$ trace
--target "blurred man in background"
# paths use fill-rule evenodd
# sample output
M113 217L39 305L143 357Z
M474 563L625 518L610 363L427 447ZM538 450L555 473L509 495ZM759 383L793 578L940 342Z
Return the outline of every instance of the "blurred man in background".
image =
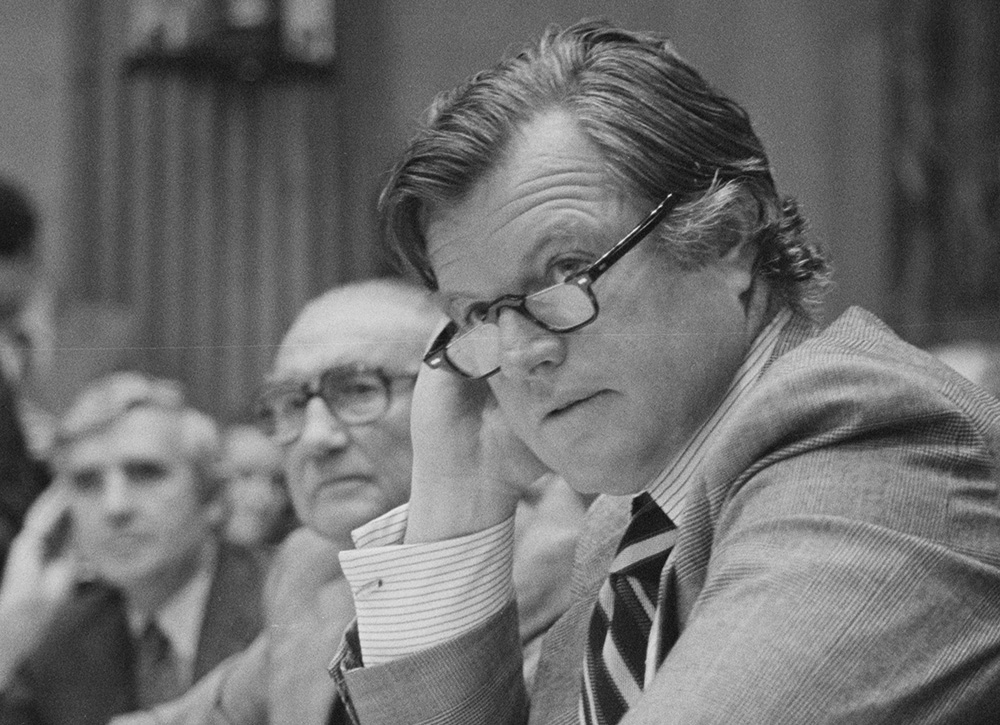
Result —
M33 252L39 225L37 212L26 194L11 182L0 179L0 571L2 571L10 542L20 528L27 508L47 483L48 475L45 467L31 456L22 423L18 386L26 365L27 339L23 326L23 315L27 302L36 288L39 267Z
M242 424L231 426L224 431L219 473L223 481L226 508L223 536L228 542L254 549L267 549L281 542L296 523L289 496L284 482L282 450L256 426Z
M247 647L261 627L260 592L264 577L252 555L219 544L216 535L223 508L214 471L219 443L215 422L187 405L175 383L122 372L98 381L85 389L61 420L55 440L53 490L40 500L31 525L15 540L0 596L5 634L0 672L0 721L8 725L51 725L107 722L112 716L174 698L226 657Z

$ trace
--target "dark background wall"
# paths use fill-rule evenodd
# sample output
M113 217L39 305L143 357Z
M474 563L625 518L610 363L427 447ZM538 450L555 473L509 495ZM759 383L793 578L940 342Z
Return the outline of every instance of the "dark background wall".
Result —
M0 139L0 171L22 179L39 196L46 219L45 255L59 291L59 330L52 376L42 392L57 409L86 377L111 365L134 365L184 381L203 408L227 418L241 416L282 332L304 301L335 283L387 270L387 254L376 245L374 206L381 179L432 96L539 32L547 24L607 13L607 2L337 0L337 62L330 78L250 86L170 76L123 76L125 0L8 0L0 14L9 41L0 45L0 92L5 98ZM881 0L756 0L752 2L687 0L618 0L612 18L627 26L668 31L679 49L713 82L747 105L770 152L780 186L799 197L812 224L812 233L829 246L838 271L829 314L856 303L886 314L888 176L886 74L887 20Z

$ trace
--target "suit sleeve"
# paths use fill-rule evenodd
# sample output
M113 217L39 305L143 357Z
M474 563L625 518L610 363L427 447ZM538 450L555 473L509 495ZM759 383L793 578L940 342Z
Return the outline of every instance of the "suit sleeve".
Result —
M417 725L432 723L436 725L524 725L527 721L527 700L522 672L522 659L515 603L511 602L498 613L479 626L456 638L414 655L372 667L357 667L360 662L355 630L349 630L335 660L331 665L331 671L351 723L364 725L397 725L402 722Z
M998 525L996 482L985 460L929 447L884 446L882 441L814 451L762 469L722 505L703 588L689 613L682 633L641 702L623 721L623 725L682 723L893 723L986 723L1000 711L1000 591L996 538L987 532Z

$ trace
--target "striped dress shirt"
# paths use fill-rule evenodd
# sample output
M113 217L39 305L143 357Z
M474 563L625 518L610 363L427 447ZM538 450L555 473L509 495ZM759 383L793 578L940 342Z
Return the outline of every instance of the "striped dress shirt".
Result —
M422 651L470 631L494 615L514 598L512 571L514 542L514 517L488 529L453 539L432 543L402 544L406 528L407 508L405 504L351 532L357 549L340 552L340 561L354 597L363 662L370 667ZM736 402L750 389L764 369L791 314L787 309L775 316L758 335L719 405L692 437L689 443L646 490L674 522L679 524L683 513L685 493L698 468L703 450ZM660 644L653 637L646 657L653 658Z

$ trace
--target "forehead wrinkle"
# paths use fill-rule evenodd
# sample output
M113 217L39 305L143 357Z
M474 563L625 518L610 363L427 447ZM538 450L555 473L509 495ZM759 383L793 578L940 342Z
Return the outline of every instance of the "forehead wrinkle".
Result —
M412 305L395 300L387 301L377 290L369 294L364 289L333 295L307 307L293 324L280 345L266 382L308 379L331 367L347 366L382 367L392 372L410 372L417 368L421 355L438 319L435 309L423 298Z
M596 216L592 211L593 202L603 200L608 192L603 187L593 186L586 181L587 174L572 172L564 172L553 176L559 178L559 182L553 182L552 177L531 179L520 182L514 190L519 192L516 197L510 199L497 210L505 214L507 220L496 230L499 232L528 212L538 212L549 213L549 207L555 206L554 213L539 224L542 234L548 234L550 228L557 228L574 222L577 214L592 218Z
M334 340L317 337L286 341L267 379L269 383L284 380L300 380L314 376L327 369L340 367L383 368L390 372L407 372L416 370L428 336L397 329L394 335L387 335L364 338L357 336Z
M88 433L69 443L55 459L57 470L73 472L83 461L87 467L100 468L110 465L118 465L128 460L151 459L190 464L191 458L190 451L184 444L184 432L182 420L171 412L148 408L136 408L101 428Z
M475 244L474 236L487 228L489 237L501 237L510 226L519 222L526 213L540 213L546 216L533 227L532 234L543 244L554 236L569 237L569 230L581 225L580 216L596 220L594 202L604 202L611 193L618 196L619 192L608 185L606 175L597 170L566 169L516 182L512 188L491 188L482 183L476 187L471 195L457 203L441 207L430 212L428 225L429 257L440 278L440 274L472 252L466 248ZM477 205L493 206L483 218L474 220L470 207ZM530 256L538 250L529 250L524 256Z
M477 181L466 195L455 201L429 209L425 229L429 258L440 285L453 276L452 283L462 283L462 289L442 290L443 298L451 301L491 299L500 288L489 283L491 260L501 259L504 253L511 256L502 263L513 276L502 282L512 289L526 284L540 253L552 237L567 238L576 223L588 230L598 227L606 204L626 196L610 177L604 157L571 117L560 111L542 114L519 127L511 143L494 168ZM489 250L490 245L509 241L500 250ZM481 261L472 256L484 252L487 260ZM519 242L511 236L515 233L527 237ZM473 279L464 279L463 270L472 274Z
M538 144L522 143L492 174L488 174L475 188L472 195L482 202L490 195L503 195L507 198L495 209L494 214L504 215L512 221L531 208L554 201L593 201L611 189L604 166L596 149L584 140L583 149L559 143L554 149L547 145L542 149L536 150Z
M608 189L586 189L595 193L566 194L566 188L554 189L546 185L536 193L543 200L522 198L509 200L504 206L508 209L517 205L516 209L493 234L499 234L509 225L517 222L523 212L538 211L544 213L544 218L532 227L533 244L523 250L519 258L510 258L519 272L513 281L515 287L524 287L535 281L537 261L541 258L545 258L568 240L575 240L592 235L600 219L600 207L594 205L594 201L608 201L610 193L622 199L620 192ZM459 234L445 239L438 238L431 258L440 280L451 265L461 263L465 255L473 253L464 247L473 243L466 235ZM481 290L454 290L447 293L440 291L435 295L445 309L459 302L482 300L484 296ZM453 255L442 255L441 251L447 251L454 248L461 250ZM451 214L461 215L460 211L456 209ZM453 227L461 226L452 222ZM589 226L585 220L593 222Z

